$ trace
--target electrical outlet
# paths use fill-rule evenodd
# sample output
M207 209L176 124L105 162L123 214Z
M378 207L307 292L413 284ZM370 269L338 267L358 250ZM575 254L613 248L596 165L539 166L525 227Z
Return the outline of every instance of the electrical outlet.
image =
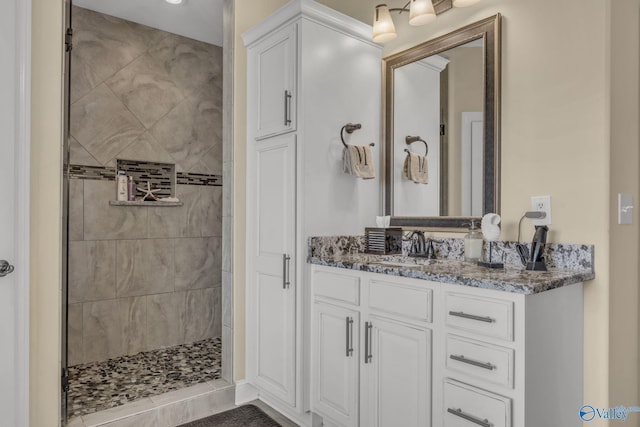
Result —
M551 200L550 196L531 196L531 210L545 212L546 214L545 218L539 219L532 219L533 225L551 225Z

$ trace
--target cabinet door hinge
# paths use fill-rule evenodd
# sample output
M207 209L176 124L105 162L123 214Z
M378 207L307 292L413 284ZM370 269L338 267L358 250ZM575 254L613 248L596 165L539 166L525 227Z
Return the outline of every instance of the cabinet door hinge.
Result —
M68 28L66 31L65 36L65 50L66 52L70 52L72 50L73 46L72 44L73 30L72 28Z
M445 124L440 124L440 136L445 136L446 134L446 128Z
M66 393L67 392L69 391L69 379L68 370L65 368L62 369L61 379L61 383L62 391Z

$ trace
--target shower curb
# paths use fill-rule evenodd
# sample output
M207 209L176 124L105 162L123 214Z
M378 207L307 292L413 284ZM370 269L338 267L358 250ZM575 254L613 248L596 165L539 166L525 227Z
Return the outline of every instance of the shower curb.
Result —
M67 427L141 427L145 426L162 427L173 427L230 409L235 407L235 385L222 380L214 380L182 389L143 399L120 406L91 414L73 418L67 423Z

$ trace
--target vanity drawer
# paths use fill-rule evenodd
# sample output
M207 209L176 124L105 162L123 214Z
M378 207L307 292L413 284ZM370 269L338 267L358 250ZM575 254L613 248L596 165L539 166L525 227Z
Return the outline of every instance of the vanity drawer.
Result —
M433 291L429 288L415 287L396 282L379 280L371 280L369 283L369 293L368 295L369 307L374 310L390 314L397 318L404 318L410 320L422 322L432 322L432 309Z
M512 425L511 420L511 399L488 392L447 378L444 383L444 411L443 418L445 427L468 427L472 426L489 427L509 427Z
M360 278L357 276L324 271L315 271L313 276L314 286L314 296L343 302L355 305L359 305L360 301Z
M514 366L514 350L512 349L491 345L483 342L448 334L446 342L446 366L453 370L491 382L513 388Z
M512 301L454 293L447 293L445 305L446 309L446 325L470 331L487 336L506 340L513 341L513 303Z

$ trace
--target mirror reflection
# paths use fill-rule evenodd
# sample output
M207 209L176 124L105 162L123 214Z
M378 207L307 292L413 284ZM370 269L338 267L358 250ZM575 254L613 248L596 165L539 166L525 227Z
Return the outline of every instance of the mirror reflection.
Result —
M393 194L394 216L482 216L483 202L483 39L478 39L394 69ZM408 144L407 136L413 137Z

